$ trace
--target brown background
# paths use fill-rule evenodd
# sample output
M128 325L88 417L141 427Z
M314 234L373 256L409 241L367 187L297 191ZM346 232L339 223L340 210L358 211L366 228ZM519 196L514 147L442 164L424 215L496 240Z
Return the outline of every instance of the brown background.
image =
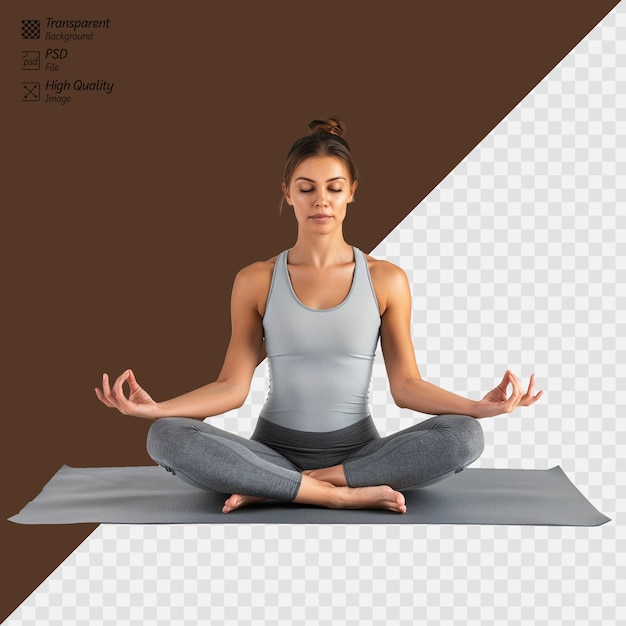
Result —
M614 0L559 0L403 3L316 2L313 6L290 2L111 6L109 2L55 1L1 4L2 132L2 455L4 462L1 515L3 579L0 619L4 619L96 527L92 525L27 527L4 521L31 500L61 465L98 466L149 464L144 444L148 423L111 412L97 402L93 390L104 370L114 375L132 365L141 383L160 400L208 382L218 373L229 334L228 294L237 269L252 261L271 256L292 243L295 223L287 211L279 218L280 180L286 150L314 116L341 114L363 177L346 231L348 240L368 252L618 3ZM91 42L22 41L20 19L111 19L111 29L96 31ZM113 80L114 93L73 94L70 105L20 102L21 81L54 79ZM59 73L20 71L20 50L63 46L70 51Z

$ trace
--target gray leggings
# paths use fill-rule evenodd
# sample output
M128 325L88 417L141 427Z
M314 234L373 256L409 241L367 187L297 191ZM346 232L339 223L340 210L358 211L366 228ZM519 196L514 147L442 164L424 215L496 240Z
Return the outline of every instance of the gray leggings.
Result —
M397 490L410 490L427 486L460 471L479 457L484 447L482 428L476 419L461 415L438 415L390 436L381 437L370 417L341 430L322 433L297 431L282 427L260 418L251 439L233 434L201 421L185 418L164 418L155 421L149 430L147 444L148 452L155 462L193 486L229 494L235 493L292 502L298 492L304 470L342 464L349 486L388 485Z

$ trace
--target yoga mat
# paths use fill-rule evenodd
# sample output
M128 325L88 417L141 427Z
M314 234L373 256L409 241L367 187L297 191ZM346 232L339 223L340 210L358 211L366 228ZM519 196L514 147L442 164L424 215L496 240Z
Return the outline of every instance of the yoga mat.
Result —
M470 468L427 488L405 492L408 512L404 514L381 510L334 510L304 505L266 501L225 514L221 513L221 507L228 494L205 491L188 485L157 466L97 468L74 468L64 465L48 483L39 495L9 520L21 524L126 523L151 524L210 524L465 524L595 526L611 521L594 508L569 480L561 468L557 466L548 470L535 470Z

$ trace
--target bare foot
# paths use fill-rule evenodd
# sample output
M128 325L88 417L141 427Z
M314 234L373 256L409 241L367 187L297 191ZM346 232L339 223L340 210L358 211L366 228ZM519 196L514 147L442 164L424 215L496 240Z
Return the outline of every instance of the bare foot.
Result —
M403 494L394 490L389 486L371 486L354 488L347 486L337 486L329 482L320 480L312 476L310 472L303 472L303 479L299 490L293 502L304 504L310 504L335 509L383 509L403 513L407 510ZM226 500L222 509L222 513L228 513L239 508L265 500L264 498L237 494L233 494Z
M338 465L330 467L311 470L306 470L301 473L312 477L318 480L328 482L336 486L348 486L343 467L343 465Z
M403 494L394 490L388 486L385 485L381 486L372 486L356 488L346 487L338 487L337 490L342 492L339 495L339 502L335 508L354 509L385 509L401 513L405 513L407 509L405 503L405 499Z
M406 512L405 497L399 492L395 491L389 486L384 485L353 488L346 486L336 486L328 482L321 481L308 474L304 474L299 490L293 502L297 503L310 504L336 509L384 509L402 513Z
M258 502L265 500L265 498L236 494L232 494L225 502L221 512L228 513L239 508Z

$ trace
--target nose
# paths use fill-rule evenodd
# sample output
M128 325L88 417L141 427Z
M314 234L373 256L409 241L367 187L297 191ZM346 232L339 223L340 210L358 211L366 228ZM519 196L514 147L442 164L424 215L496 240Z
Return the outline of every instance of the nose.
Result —
M326 192L322 189L318 194L315 200L314 205L317 207L323 206L327 206L328 204Z

